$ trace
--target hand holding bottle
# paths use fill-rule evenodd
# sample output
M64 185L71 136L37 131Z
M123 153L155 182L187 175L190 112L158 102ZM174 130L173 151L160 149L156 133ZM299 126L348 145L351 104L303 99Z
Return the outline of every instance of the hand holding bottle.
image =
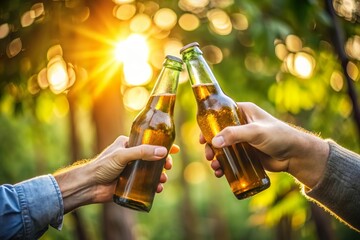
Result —
M197 104L197 122L207 142L210 143L213 137L226 127L241 125L246 123L238 110L236 103L223 92L211 70L204 58L198 43L194 42L183 47L180 51L188 72L190 81ZM243 199L249 197L262 191L270 186L270 181L259 160L259 152L254 148L244 141L233 145L220 148L213 147L212 149L217 159L221 164L224 173L232 191L238 199Z
M106 184L113 181L123 170L128 163L133 160L139 159L139 158L150 161L163 159L165 155L167 157L164 165L164 169L169 170L172 168L172 159L171 155L167 155L167 149L161 146L141 145L129 148L128 145L129 138L125 136L121 136L116 139L114 143L107 148L99 155L95 158L92 164L97 164L96 172L95 176L94 181L99 184ZM167 174L163 171L160 177L156 192L159 193L163 190L162 182L163 183L167 182ZM177 145L173 145L168 153L171 154L178 153L180 149ZM108 158L110 159L108 164L104 164ZM109 198L110 200L112 196L112 191L110 196Z
M180 73L182 69L182 60L176 57L168 55L165 58L162 69L146 105L139 113L133 122L131 129L128 143L129 147L134 147L143 144L155 145L165 147L169 152L175 139L175 127L173 115L176 97L176 92ZM136 210L149 212L152 206L155 194L158 188L158 181L163 171L166 155L162 160L155 162L143 161L143 159L139 159L129 163L119 177L113 198L114 202L122 206Z
M265 111L254 104L250 103L238 103L239 110L244 113L248 124L228 127L221 131L213 138L211 143L214 147L219 148L241 142L246 142L259 150L263 153L262 160L262 164L266 170L274 172L284 171L289 173L295 177L307 187L312 188L319 180L324 170L329 152L329 147L326 141L308 132L304 131L297 127L293 127L277 119ZM208 144L206 144L205 151L206 158L212 161L211 165L217 177L221 177L223 172L219 162L213 159L214 153ZM202 134L199 141L204 144L206 142Z
M90 161L81 161L77 162L71 166L59 170L53 174L59 186L63 200L64 208L64 213L71 211L78 207L89 204L96 203L109 202L112 198L117 178L127 164L132 161L140 158L152 162L156 162L160 161L169 153L177 153L179 150L179 146L173 145L169 152L163 146L141 145L131 148L128 147L128 137L120 136L100 154ZM162 183L167 182L167 175L164 171L157 180L157 188L156 192L161 192L163 188ZM172 167L172 160L170 154L165 161L164 168L168 170Z

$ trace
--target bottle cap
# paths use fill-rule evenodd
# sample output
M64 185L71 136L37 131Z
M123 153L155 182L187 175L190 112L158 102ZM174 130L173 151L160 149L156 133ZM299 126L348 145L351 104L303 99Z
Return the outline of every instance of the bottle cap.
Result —
M164 58L176 61L182 64L183 63L182 59L179 58L171 55L166 55L166 57Z
M200 47L199 43L195 42L191 42L193 43L190 43L186 45L180 49L180 54L182 54L182 52L189 48L190 48L195 46Z

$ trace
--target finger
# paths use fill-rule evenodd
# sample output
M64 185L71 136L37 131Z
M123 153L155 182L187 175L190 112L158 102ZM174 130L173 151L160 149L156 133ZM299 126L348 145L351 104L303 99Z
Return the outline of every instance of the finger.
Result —
M159 183L156 190L157 193L161 193L163 190L163 185L160 183Z
M129 137L122 135L118 137L114 142L118 145L125 147L126 146L129 139Z
M139 159L152 161L153 160L157 160L161 159L165 157L167 153L167 149L165 147L149 145L140 145L138 146L121 149L121 153L120 151L116 156L125 163L129 162L130 161Z
M178 145L174 144L173 144L169 152L171 154L175 154L179 152L180 151L180 147Z
M215 156L214 153L209 144L206 144L205 147L205 156L207 160L212 160L214 157Z
M219 169L214 172L214 173L217 178L221 178L224 174L222 169Z
M116 151L120 148L125 148L127 144L128 138L128 137L122 135L118 137L117 137L113 143L111 144L98 155L98 158L101 158L109 154L111 154L115 151Z
M161 172L163 173L161 174L159 182L162 183L163 183L167 182L168 178L167 174L165 172Z
M247 119L247 122L251 122L256 120L264 118L269 117L270 114L255 104L250 102L238 102L237 105L239 109L240 112L244 113Z
M221 148L227 146L229 146L235 143L242 142L247 142L251 144L258 133L259 129L258 130L257 126L259 125L250 123L245 125L225 127L227 128L225 128L216 135L212 140L212 145L217 148Z
M221 166L219 161L217 160L213 160L211 163L211 168L215 171L222 168L221 167Z
M165 162L164 167L166 170L170 170L171 169L173 164L172 157L169 155L168 155Z
M205 144L206 142L206 141L202 133L200 133L199 140L199 141L201 144Z

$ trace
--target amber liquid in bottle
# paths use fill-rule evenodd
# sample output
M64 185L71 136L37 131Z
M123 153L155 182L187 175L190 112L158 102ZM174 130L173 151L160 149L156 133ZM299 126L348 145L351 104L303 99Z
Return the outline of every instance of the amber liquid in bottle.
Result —
M247 143L240 143L220 149L212 147L216 157L220 163L234 195L239 199L244 199L264 190L270 186L270 181L259 160L259 153ZM212 138L223 129L228 126L234 126L242 124L246 124L245 120L241 116L235 102L220 91L218 86L212 83L206 83L192 86L198 107L197 118L198 124L207 142L211 143Z
M145 144L164 146L169 151L175 139L175 129L173 119L172 119L176 95L174 94L163 94L151 96L146 107L141 111L132 124L131 131L129 138L129 147ZM121 174L114 195L114 202L120 205L140 211L150 211L156 190L165 162L165 158L158 161L145 161L140 159L130 162Z

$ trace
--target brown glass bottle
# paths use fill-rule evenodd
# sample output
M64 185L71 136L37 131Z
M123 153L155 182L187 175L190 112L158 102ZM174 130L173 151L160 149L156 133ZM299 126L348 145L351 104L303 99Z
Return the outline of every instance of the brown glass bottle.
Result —
M183 60L187 68L194 95L196 99L198 108L197 117L198 124L207 142L211 143L212 138L223 129L228 126L234 126L246 123L245 119L239 111L236 103L223 92L203 56L198 43L192 43L183 47L180 52L182 54ZM264 190L270 186L270 181L260 162L258 150L246 143L239 143L220 149L212 147L216 157L219 161L233 193L239 199L244 199Z
M137 116L133 122L129 138L129 147L145 144L164 146L169 151L175 139L175 129L173 117L179 74L182 69L182 60L173 56L166 56L163 66L146 106ZM124 169L119 178L113 198L114 202L122 206L136 210L150 212L157 187L165 162L165 158L159 161L145 161L140 159L130 162Z

